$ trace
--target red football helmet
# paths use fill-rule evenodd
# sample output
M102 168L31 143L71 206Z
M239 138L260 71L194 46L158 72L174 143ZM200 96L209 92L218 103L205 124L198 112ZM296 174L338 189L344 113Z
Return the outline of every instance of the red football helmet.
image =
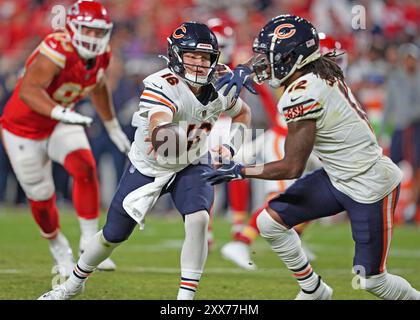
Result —
M322 32L318 34L320 42L320 53L323 55L329 52L336 51L338 55L335 59L336 62L344 72L346 71L347 67L347 56L345 51L342 47L342 45L340 42L336 40L332 37L327 35L326 34Z
M107 11L103 5L96 1L86 0L79 0L68 9L67 13L66 28L72 39L72 43L82 58L89 59L93 58L105 52L110 39L111 32L113 24ZM95 29L99 29L103 31L100 37L88 35L82 31L84 27Z
M233 62L233 54L235 43L235 37L233 29L229 23L219 18L212 18L207 21L207 25L213 32L216 36L221 54L219 58L219 62L225 64L229 64Z

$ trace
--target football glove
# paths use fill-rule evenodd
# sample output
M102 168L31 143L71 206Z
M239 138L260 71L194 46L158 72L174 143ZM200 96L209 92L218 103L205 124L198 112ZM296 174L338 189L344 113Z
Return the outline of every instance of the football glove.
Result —
M241 175L241 171L244 167L242 164L231 161L228 163L223 165L218 169L211 172L206 172L200 175L212 185L219 184L225 182L229 182L233 180L243 179L243 176Z
M125 133L122 130L119 123L116 118L111 119L113 120L105 121L104 123L105 129L106 129L109 136L112 141L122 153L126 154L130 151L131 145L131 144Z
M226 86L225 90L221 93L225 96L229 96L228 95L234 85L236 88L234 96L237 99L243 86L250 92L254 94L258 94L252 84L253 83L251 75L253 71L245 65L240 64L230 72L223 76L217 80L215 88L217 92L225 86Z
M52 110L50 115L52 119L54 119L66 124L78 125L89 126L92 124L93 120L92 118L85 116L82 115L76 112L71 110L70 108L66 108L60 105L56 105Z

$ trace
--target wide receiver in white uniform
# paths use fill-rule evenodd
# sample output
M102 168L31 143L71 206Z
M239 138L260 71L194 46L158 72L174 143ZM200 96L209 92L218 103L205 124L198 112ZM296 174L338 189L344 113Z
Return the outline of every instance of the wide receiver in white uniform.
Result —
M392 234L393 214L397 203L402 172L388 157L384 156L365 114L345 83L342 71L329 55L321 55L319 49L319 38L315 29L307 20L291 15L282 15L274 18L263 27L254 43L254 50L258 55L247 65L240 65L234 69L232 74L222 77L217 86L226 86L226 92L236 85L238 94L244 82L254 72L260 81L269 80L272 86L286 85L286 90L280 101L280 106L288 124L284 159L262 165L245 167L238 163L225 164L215 172L203 174L213 184L224 182L237 178L253 178L276 180L300 178L282 194L271 200L258 217L257 224L259 231L293 274L301 288L296 298L302 300L323 300L332 298L332 290L313 270L302 248L297 233L291 228L306 221L334 215L346 209L351 222L352 235L355 242L354 270L360 278L360 289L364 289L378 297L385 299L420 299L420 292L412 288L405 279L387 272L386 263ZM312 151L322 160L323 168L299 178Z
M226 97L216 92L212 83L216 70L219 54L217 41L215 36L206 25L194 22L187 22L178 27L168 39L168 67L144 79L145 88L140 100L140 109L133 117L133 125L138 127L129 156L131 163L122 178L109 208L106 225L92 240L80 258L73 273L66 282L39 298L50 300L69 299L81 292L87 278L104 258L109 256L116 247L128 238L137 224L144 228L144 217L151 209L158 198L165 193L170 193L177 208L182 215L185 226L185 239L181 254L181 279L177 298L183 300L193 299L207 258L207 227L214 194L213 187L200 176L214 170L210 161L206 138L214 123L222 113L232 117L232 141L238 142L237 135L242 135L241 129L246 128L250 122L250 111L248 105L230 95ZM229 145L218 148L219 155L229 157L235 146ZM177 140L179 149L175 148Z

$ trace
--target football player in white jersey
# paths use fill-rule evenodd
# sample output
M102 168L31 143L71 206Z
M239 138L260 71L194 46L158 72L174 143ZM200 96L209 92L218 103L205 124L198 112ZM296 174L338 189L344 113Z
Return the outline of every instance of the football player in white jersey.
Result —
M213 184L240 178L255 178L271 180L299 179L282 194L270 201L257 219L257 226L261 234L293 274L301 288L296 298L300 300L316 300L331 299L333 291L313 270L301 246L298 235L292 228L296 225L310 220L334 215L344 210L348 213L351 223L352 235L355 242L354 270L360 278L360 287L382 299L420 299L420 292L414 289L405 279L387 272L386 263L393 229L393 213L397 204L402 172L388 157L384 156L364 112L345 83L342 71L329 55L320 55L318 34L312 24L302 18L291 15L282 15L272 19L263 27L254 43L254 51L258 54L245 65L238 65L232 73L221 78L216 87L225 87L228 93L234 85L239 93L244 82L254 73L258 81L268 80L272 86L286 85L286 90L279 102L279 108L288 122L288 133L285 144L285 154L282 160L255 166L244 166L238 163L225 164L215 172L203 174ZM311 150L322 160L323 168L301 177Z
M107 221L103 229L92 240L80 258L70 278L63 284L41 296L40 299L53 300L70 299L82 291L87 278L105 257L109 257L113 250L130 236L137 223L143 228L145 214L149 212L158 198L165 193L170 193L175 205L183 217L185 228L185 239L181 253L181 279L177 298L181 300L192 300L196 291L207 257L207 227L214 194L213 187L202 178L202 174L214 171L209 156L206 139L207 135L199 130L209 132L215 122L222 113L232 117L231 135L232 141L237 143L239 135L243 136L242 130L249 126L251 114L249 108L243 101L232 96L225 96L216 92L212 82L215 76L219 53L216 37L205 24L194 22L186 22L177 28L168 39L168 67L144 79L145 88L140 98L140 107L133 117L133 126L138 126L129 156L131 164L123 175L108 211ZM229 158L236 146L229 145L219 147L218 154ZM170 149L178 139L179 144L173 153ZM162 150L165 144L169 144L167 150ZM158 139L162 132L168 134Z

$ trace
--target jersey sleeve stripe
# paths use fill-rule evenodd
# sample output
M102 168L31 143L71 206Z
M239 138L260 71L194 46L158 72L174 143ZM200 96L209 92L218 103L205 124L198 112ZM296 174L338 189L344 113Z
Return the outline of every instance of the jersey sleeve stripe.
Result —
M166 100L154 94L146 92L143 92L142 96L140 97L143 98L143 99L147 97L152 99L152 101L157 101L165 105L171 109L174 113L176 112L176 108L170 103Z
M286 111L300 105L305 105L309 103L311 103L315 101L314 99L310 99L291 105L288 106L283 108L284 111Z
M237 99L235 98L233 99L232 100L229 106L225 111L227 111L233 108L235 105L237 101Z
M146 91L157 94L157 95L161 96L173 104L176 108L177 109L176 105L173 100L172 100L166 95L162 92L158 90L153 89L149 87L146 87L145 90Z
M308 111L313 109L321 105L317 102L309 106L303 108L303 110L304 114L310 113L306 111Z
M40 47L39 52L41 53L51 60L60 67L62 68L66 67L65 66L66 57L62 54L54 50L45 44L45 42L43 42Z
M143 98L140 99L140 104L149 104L154 105L163 106L170 109L173 113L175 112L174 109L167 105L161 102L159 102Z
M300 119L304 118L303 119L308 115L316 113L322 111L323 108L319 108L302 114L300 115L292 116L288 116L286 113L285 116L286 122L289 122L291 120Z

